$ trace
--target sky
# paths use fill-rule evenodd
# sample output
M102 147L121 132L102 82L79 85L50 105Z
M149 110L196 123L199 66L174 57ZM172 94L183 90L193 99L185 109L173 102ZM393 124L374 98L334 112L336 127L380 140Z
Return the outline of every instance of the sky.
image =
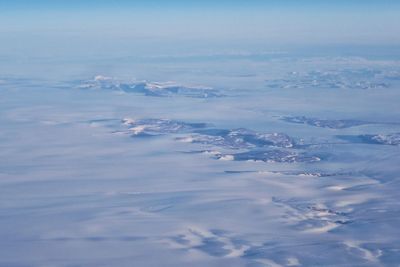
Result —
M124 50L132 49L141 53L145 50L149 53L154 53L154 47L159 49L159 53L178 52L194 48L229 47L234 50L244 47L278 47L290 45L377 45L400 46L400 1L382 0L339 0L335 1L297 0L257 0L235 1L221 0L217 1L205 0L200 1L180 0L153 0L139 1L117 0L113 1L99 0L38 0L34 1L22 0L0 0L0 30L3 46L0 52L22 54L27 53L32 49L38 52L61 51L77 52L92 45L93 50L115 49Z

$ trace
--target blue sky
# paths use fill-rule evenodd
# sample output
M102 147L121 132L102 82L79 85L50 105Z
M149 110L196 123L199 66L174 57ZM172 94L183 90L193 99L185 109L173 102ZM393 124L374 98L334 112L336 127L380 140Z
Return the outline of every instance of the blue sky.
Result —
M119 44L123 47L140 44L144 47L155 46L161 49L165 47L188 48L195 46L211 46L218 44L235 47L240 45L255 44L276 47L284 45L385 45L396 46L400 45L400 1L388 0L338 0L334 1L298 0L250 0L236 1L220 0L216 1L206 0L199 1L181 0L148 0L144 1L112 0L0 0L0 32L6 41L2 43L4 49L14 49L16 42L18 47L23 47L28 44L44 49L51 44L51 49L60 49L67 41L71 47L79 47L100 42L105 44L107 49L112 49L113 45Z
M147 8L152 9L157 8L183 10L203 8L204 9L220 9L224 10L231 9L250 9L259 10L260 8L271 9L291 9L302 10L302 9L323 11L327 9L340 10L350 9L357 10L369 10L373 12L381 11L388 9L398 8L400 6L399 1L393 0L335 0L331 1L319 0L238 0L220 0L216 1L208 0L123 0L26 0L0 0L0 7L3 11L8 10L20 11L27 10L46 10L50 11L61 10L67 11L68 10L84 9L91 10L108 9Z

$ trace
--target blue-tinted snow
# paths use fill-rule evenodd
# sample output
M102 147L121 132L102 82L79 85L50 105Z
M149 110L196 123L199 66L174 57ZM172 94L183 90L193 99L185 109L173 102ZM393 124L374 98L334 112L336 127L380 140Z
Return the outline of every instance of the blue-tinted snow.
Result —
M387 72L385 71L369 69L340 69L340 70L297 72L291 72L285 75L285 77L281 79L277 79L267 80L267 86L271 88L295 88L299 89L308 87L326 89L384 89L390 86L389 79L397 79L397 73L392 71Z
M399 160L399 62L390 59L332 58L291 56L271 58L254 56L250 58L209 59L172 62L155 62L125 63L112 69L91 66L92 73L64 63L58 71L40 74L27 72L20 77L1 75L0 92L0 266L247 266L398 266L400 243ZM145 83L99 77L90 81L84 80L98 73L122 78L136 76L138 80L179 81L173 84ZM203 90L229 89L230 97L205 97ZM278 82L278 90L270 87L266 80ZM185 86L179 84L205 84L204 88ZM5 73L11 66L2 64L0 70ZM97 90L75 90L79 86ZM167 97L153 97L152 91Z
M303 116L286 116L282 118L282 120L287 122L301 124L305 124L317 127L336 129L340 129L352 127L369 124L373 124L369 122L360 121L356 120L330 120L326 119L310 118Z
M166 119L138 119L140 120L126 118L121 121L128 129L129 133L132 133L132 135L148 135L161 134L174 133L187 132L191 130L204 128L208 127L206 123L190 123L172 120Z
M257 132L243 128L230 130L224 129L215 129L201 130L197 131L197 135L192 135L190 138L191 142L196 143L208 144L226 147L235 148L263 147L271 146L287 148L293 147L295 143L293 139L287 135L283 133L267 133Z
M217 90L209 87L189 86L182 85L174 82L151 82L143 81L123 82L111 77L97 75L91 80L82 81L78 82L77 88L86 89L93 89L110 90L120 92L142 94L148 96L156 96L160 97L175 96L181 96L197 98L202 98L219 97L224 96Z
M390 133L388 134L373 134L353 135L355 136L349 135L339 135L338 138L351 142L358 143L374 144L391 145L400 145L400 133Z

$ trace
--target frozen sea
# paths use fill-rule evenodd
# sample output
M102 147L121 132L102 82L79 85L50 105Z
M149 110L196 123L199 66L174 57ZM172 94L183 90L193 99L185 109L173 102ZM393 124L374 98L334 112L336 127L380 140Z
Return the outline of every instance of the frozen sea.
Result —
M0 58L0 267L155 266L400 266L400 57L389 53L380 56L353 50L342 54L322 53L309 54L298 52L233 53L150 57L128 56L115 57L35 58L15 60L7 57Z

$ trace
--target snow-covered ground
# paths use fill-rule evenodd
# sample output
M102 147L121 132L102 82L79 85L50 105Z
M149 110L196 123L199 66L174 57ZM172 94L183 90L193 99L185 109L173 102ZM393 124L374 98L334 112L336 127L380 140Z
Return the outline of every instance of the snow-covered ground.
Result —
M358 57L305 57L293 55L258 58L253 54L250 58L229 56L221 61L211 58L174 62L168 60L118 64L110 59L111 71L100 68L83 71L65 63L65 68L55 68L50 78L43 72L11 74L5 61L0 65L0 267L39 266L357 266L398 266L400 259L400 143L400 62L392 59L369 59Z

